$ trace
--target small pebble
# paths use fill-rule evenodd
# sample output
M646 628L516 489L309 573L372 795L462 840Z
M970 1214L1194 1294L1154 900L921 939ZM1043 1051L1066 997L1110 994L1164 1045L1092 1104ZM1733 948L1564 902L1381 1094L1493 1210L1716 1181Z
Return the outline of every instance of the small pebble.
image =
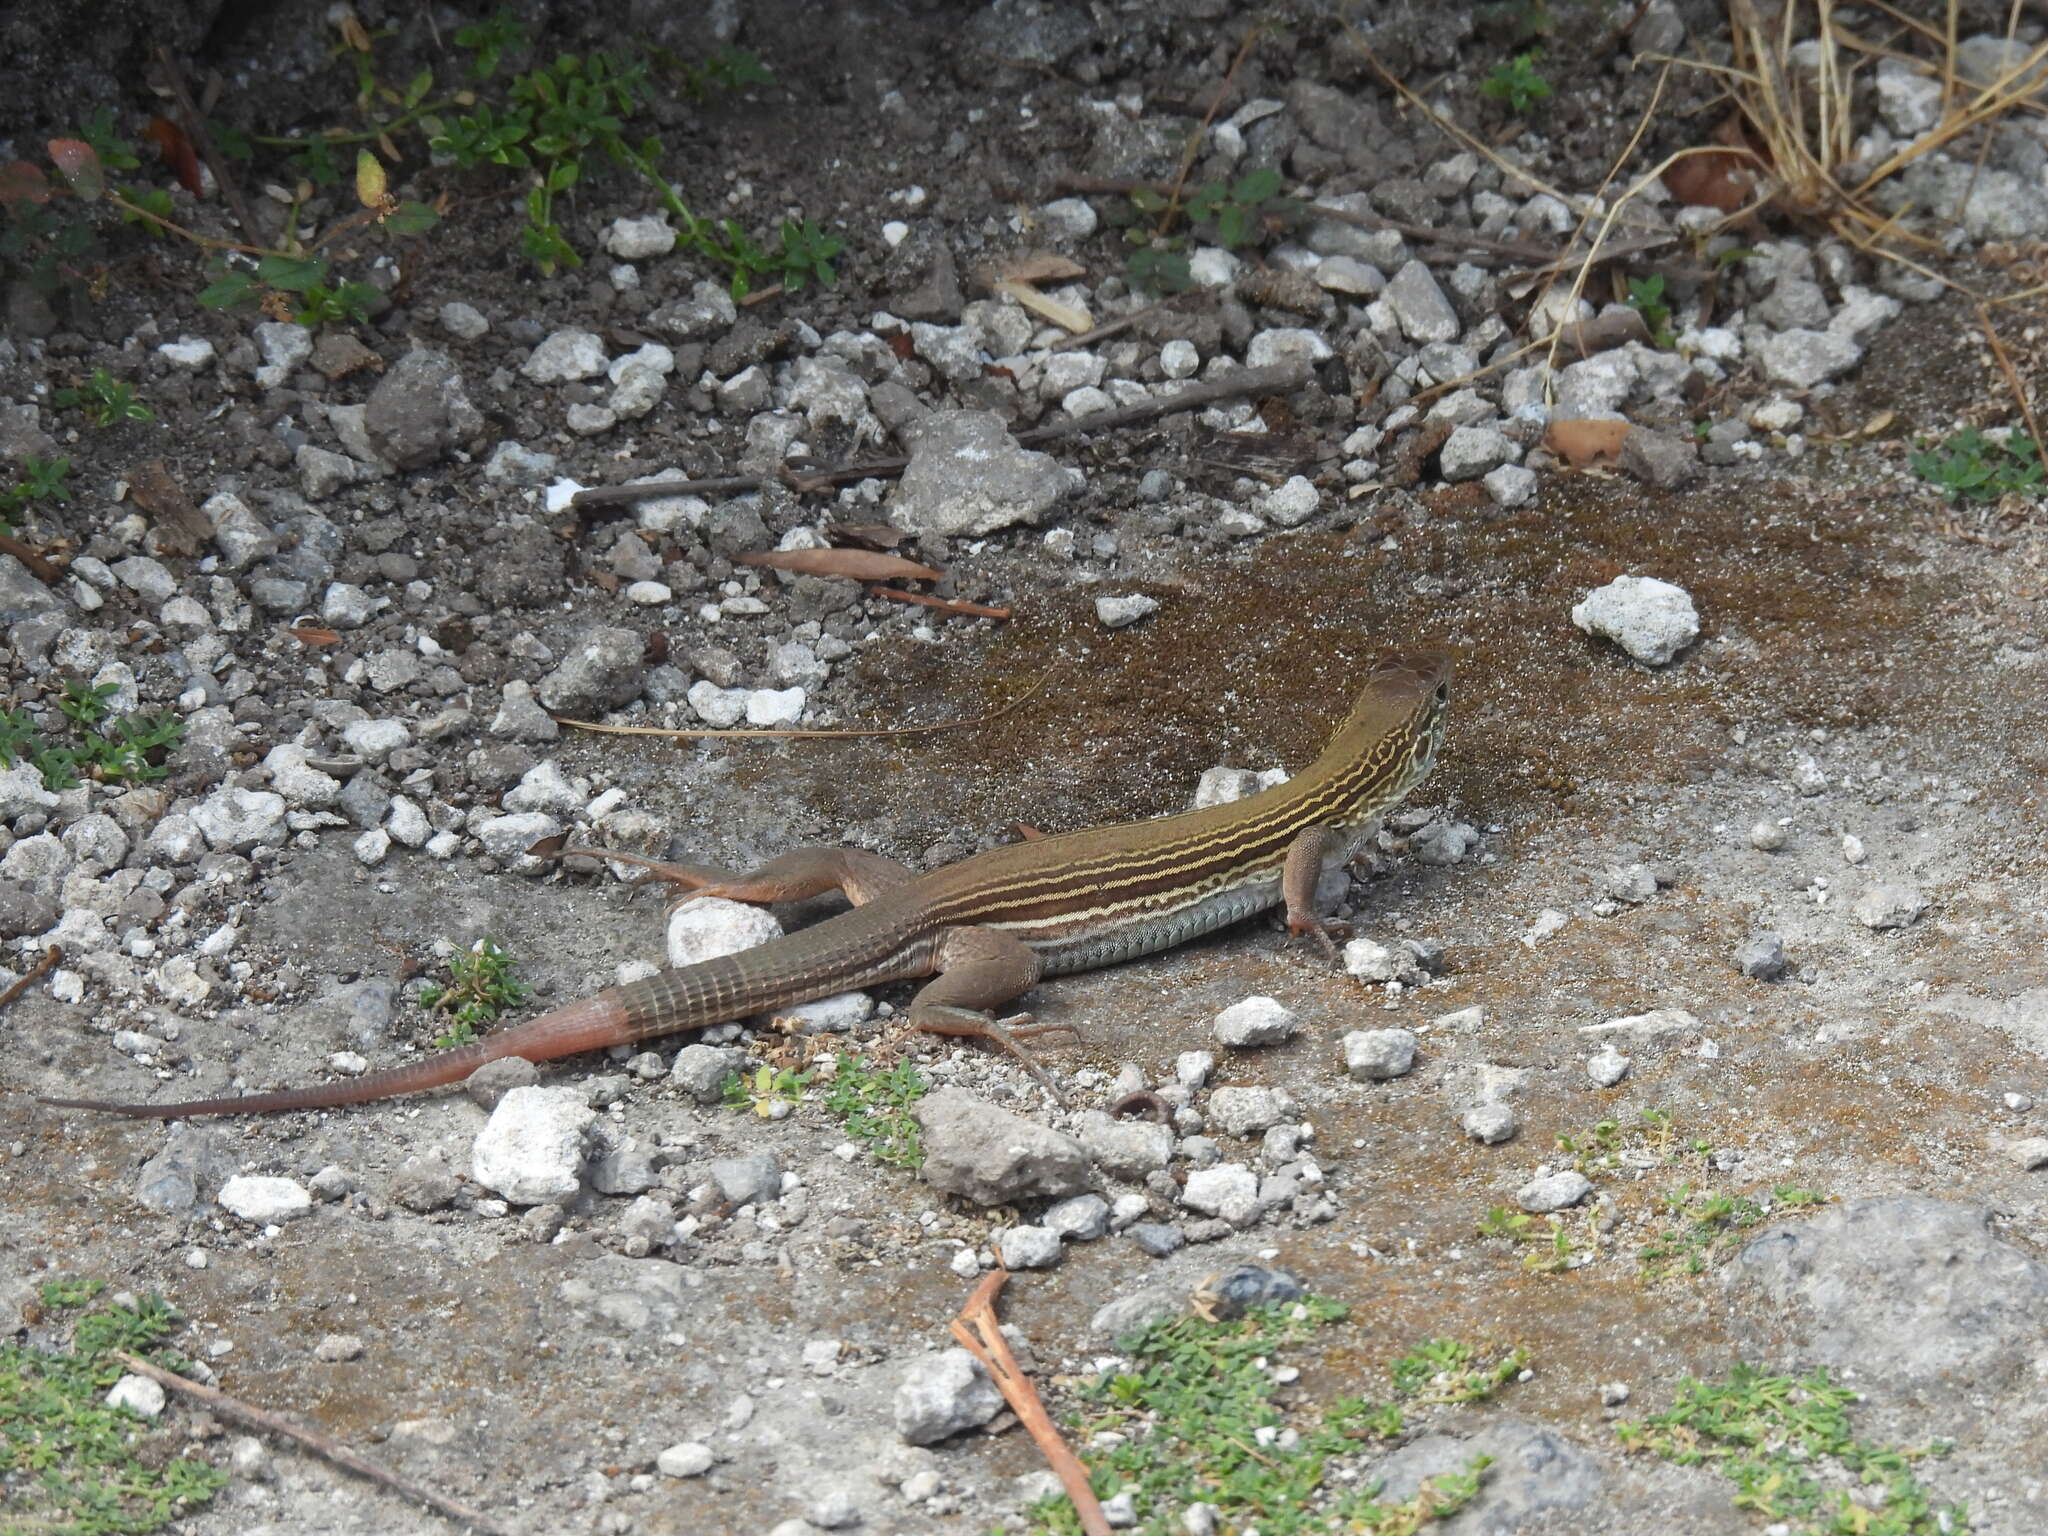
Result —
M1517 1191L1516 1200L1520 1209L1531 1214L1544 1214L1557 1212L1579 1204L1592 1192L1592 1183L1587 1177L1574 1170L1562 1170L1532 1179Z
M1342 1048L1348 1074L1356 1081L1381 1081L1405 1075L1414 1069L1417 1051L1416 1037L1410 1030L1398 1029L1352 1031L1343 1037Z
M1181 1229L1175 1225L1152 1222L1140 1222L1128 1226L1125 1233L1144 1253L1156 1258L1165 1258L1184 1246L1186 1239Z
M1737 969L1745 976L1764 981L1774 981L1785 974L1788 964L1781 937L1773 932L1761 932L1751 936L1735 951L1734 960Z
M1488 1145L1501 1144L1513 1138L1520 1129L1519 1115L1511 1105L1496 1101L1490 1101L1467 1108L1460 1117L1460 1123L1467 1134L1475 1140Z
M1589 1078L1600 1088L1613 1087L1628 1075L1632 1065L1632 1059L1619 1051L1610 1043L1587 1061L1586 1067Z
M1775 821L1758 821L1750 830L1748 835L1751 846L1761 851L1774 852L1783 849L1787 841L1785 829Z

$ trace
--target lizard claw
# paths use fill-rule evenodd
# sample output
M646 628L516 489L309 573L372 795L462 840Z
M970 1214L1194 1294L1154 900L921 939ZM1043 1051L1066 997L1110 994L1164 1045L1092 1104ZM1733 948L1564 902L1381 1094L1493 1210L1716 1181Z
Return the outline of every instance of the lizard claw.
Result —
M1329 959L1334 963L1342 963L1336 940L1351 938L1354 926L1347 922L1310 917L1290 917L1286 920L1290 937L1299 937L1305 934L1313 935Z

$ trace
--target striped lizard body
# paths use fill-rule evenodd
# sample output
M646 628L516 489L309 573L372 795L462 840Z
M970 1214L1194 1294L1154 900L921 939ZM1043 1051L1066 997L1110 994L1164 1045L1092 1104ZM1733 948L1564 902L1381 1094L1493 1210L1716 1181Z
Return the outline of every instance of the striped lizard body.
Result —
M605 990L484 1040L351 1081L166 1105L46 1098L52 1105L155 1118L319 1108L369 1101L459 1081L484 1062L512 1055L535 1061L701 1028L849 990L928 976L909 1008L910 1024L927 1032L987 1037L1015 1052L1051 1087L1016 1039L1035 1031L1026 1015L998 1021L992 1012L1043 977L1113 964L1165 949L1284 902L1290 931L1331 941L1313 903L1320 874L1351 857L1379 821L1426 777L1443 738L1452 666L1442 651L1416 651L1388 658L1370 669L1358 699L1315 761L1285 784L1242 800L1197 811L997 847L923 875L860 849L797 849L742 877L596 850L566 850L649 867L694 894L768 903L841 890L855 904L847 911L767 944Z

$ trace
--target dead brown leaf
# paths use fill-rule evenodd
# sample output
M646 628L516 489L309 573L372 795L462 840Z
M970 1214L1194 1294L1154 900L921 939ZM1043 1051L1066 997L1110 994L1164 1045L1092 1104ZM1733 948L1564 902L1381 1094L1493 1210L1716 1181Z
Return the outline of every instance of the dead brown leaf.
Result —
M133 467L128 473L130 499L157 521L157 541L163 552L178 556L193 554L212 533L207 519L163 459L153 459Z
M1051 252L1027 252L1020 255L996 271L990 286L1005 281L1029 284L1068 281L1086 276L1086 268L1066 256Z
M1737 212L1756 198L1759 179L1759 159L1750 147L1739 120L1730 118L1714 131L1714 140L1732 147L1722 150L1704 150L1679 160L1664 172L1663 180L1674 196L1684 204L1713 207L1728 213Z
M1618 458L1623 441L1633 428L1630 422L1592 419L1573 419L1552 422L1544 435L1544 446L1567 461L1574 468L1582 469L1598 464L1614 463Z

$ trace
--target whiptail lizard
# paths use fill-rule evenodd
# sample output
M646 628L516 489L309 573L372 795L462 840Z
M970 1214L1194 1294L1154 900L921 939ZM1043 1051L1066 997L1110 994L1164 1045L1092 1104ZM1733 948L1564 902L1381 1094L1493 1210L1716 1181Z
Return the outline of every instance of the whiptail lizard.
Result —
M848 990L929 976L909 1006L909 1023L924 1032L990 1038L1026 1059L1016 1036L1037 1031L1026 1014L998 1022L992 1011L1048 976L1122 962L1170 947L1284 902L1289 931L1329 940L1329 926L1314 911L1314 894L1321 872L1352 858L1385 814L1427 776L1443 736L1451 667L1448 655L1430 649L1393 656L1372 667L1356 703L1314 763L1284 784L1246 799L1193 812L997 847L922 875L877 854L846 848L795 849L740 877L688 865L653 865L661 876L702 894L758 903L799 899L838 889L854 904L848 911L758 947L616 986L469 1045L344 1082L167 1105L44 1098L44 1104L153 1118L313 1109L365 1102L460 1081L486 1062L514 1055L536 1062L722 1023Z

